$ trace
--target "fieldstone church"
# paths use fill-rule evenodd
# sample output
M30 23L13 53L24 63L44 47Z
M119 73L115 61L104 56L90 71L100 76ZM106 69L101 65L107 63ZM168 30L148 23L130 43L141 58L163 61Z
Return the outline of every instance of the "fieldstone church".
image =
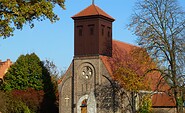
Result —
M111 71L112 66L107 61L107 59L112 57L115 53L111 50L116 47L121 49L126 53L130 51L134 46L129 44L118 41L112 40L112 22L115 20L98 7L93 4L88 7L75 15L71 18L74 20L74 57L59 86L59 112L62 113L129 113L128 101L124 95L122 94L115 93L115 89L114 84L112 81L112 69ZM166 106L171 107L175 104L171 102L172 101L163 97L165 96L158 95L162 98L154 98L156 103L153 103L153 106ZM165 101L160 99L166 99Z

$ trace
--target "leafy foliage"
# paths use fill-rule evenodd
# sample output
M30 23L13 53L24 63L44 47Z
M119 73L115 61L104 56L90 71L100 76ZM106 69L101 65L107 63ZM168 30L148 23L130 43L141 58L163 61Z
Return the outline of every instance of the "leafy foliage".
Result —
M114 76L119 83L128 91L133 91L138 92L139 90L143 90L148 88L144 81L145 81L145 77L143 76L137 75L137 73L136 73L132 70L128 68L122 68L124 67L120 68L115 72Z
M59 78L59 72L57 67L54 62L49 60L46 60L43 62L44 66L48 72L48 74L49 74L51 78L51 83L54 85L52 87L54 88L54 92L55 94L58 93L58 88L57 90L58 86L58 78L59 80L58 76Z
M44 89L42 88L44 87L43 80L45 78L47 78L47 75L43 73L43 66L40 60L36 54L34 53L31 54L21 55L17 60L10 68L8 72L6 74L4 80L5 80L4 85L4 90L10 90L14 89L23 90L28 88L32 88L38 90Z
M128 53L123 52L121 53L125 53L120 56L115 56L114 55L112 59L114 66L114 78L125 90L130 91L138 92L140 90L150 90L150 82L147 78L146 74L148 74L148 70L149 70L155 67L155 65L152 61L152 60L144 49L137 47L134 48L132 48L132 50ZM123 57L120 57L123 56L124 56L124 59L121 58ZM117 50L120 51L122 50Z
M42 21L43 20L48 19L52 22L54 22L59 19L57 15L53 12L53 8L55 7L55 4L57 4L64 9L65 9L64 4L65 0L1 0L0 3L0 37L2 36L5 38L13 35L14 28L15 29L22 29L24 25L25 24L29 24L31 28L34 27L34 20Z
M135 113L137 109L136 108L136 104L138 104L137 97L141 90L150 91L150 90L154 90L153 87L159 77L159 73L150 72L151 69L155 69L156 68L156 64L152 61L154 60L150 58L146 50L142 48L134 46L131 46L126 49L117 47L118 46L114 45L113 52L114 53L111 59L110 57L108 62L110 63L113 74L113 78L123 89L123 94L124 94L128 95L126 97L129 103L129 107L130 111ZM154 76L152 75L157 75L155 78L155 80L153 80ZM125 92L126 90L126 94Z
M40 113L57 113L58 111L58 100L57 95L58 97L57 90L57 81L58 79L54 77L58 75L51 72L54 72L54 63L52 63L52 67L48 66L51 63L44 64L44 62L41 62L37 55L34 53L30 53L32 54L20 55L20 56L17 60L10 68L6 74L2 86L2 90L6 91L5 92L5 93L9 93L11 94L11 98L5 98L3 102L6 103L7 100L14 101L11 99L15 99L18 101L14 102L21 105L19 106L11 107L9 103L6 108L6 106L1 110L5 110L10 107L13 109L10 110L15 111L18 109L20 112L22 109L28 111L21 111L23 112Z
M41 107L44 96L44 92L43 90L39 90L38 92L38 90L34 90L34 89L29 88L26 90L12 90L11 93L13 97L13 98L17 98L18 99L27 105L31 112L35 113L39 113L40 112L42 108Z
M0 91L0 96L1 100L0 102L1 108L0 106L0 111L4 113L31 113L31 111L26 104L19 99L15 97L14 97L10 94L12 93L6 92L7 93Z
M144 95L143 99L142 97L141 106L139 112L140 113L151 113L152 111L152 107L151 96L149 95Z
M45 86L43 90L44 90L45 94L44 95L43 101L41 107L41 112L44 113L57 113L58 111L58 89L57 91L58 87L58 79L57 77L59 73L58 73L56 65L51 61L47 60L44 63L43 61L44 67L44 73L45 73L50 76L43 80L44 86Z

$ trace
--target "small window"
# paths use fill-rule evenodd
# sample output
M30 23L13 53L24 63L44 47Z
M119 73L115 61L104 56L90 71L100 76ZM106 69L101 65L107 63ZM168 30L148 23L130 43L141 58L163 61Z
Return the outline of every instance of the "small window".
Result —
M79 36L82 36L82 29L79 29Z
M104 34L104 30L105 26L103 25L101 25L101 31L102 37Z
M108 27L108 34L107 34L109 38L111 35L111 29L112 28Z
M84 35L83 34L83 26L77 26L78 34L80 36Z
M90 35L93 35L94 34L94 30L91 26L90 31Z
M108 37L110 37L110 31L108 31Z
M90 35L94 35L94 24L90 24L92 25L88 25L89 29L89 31Z

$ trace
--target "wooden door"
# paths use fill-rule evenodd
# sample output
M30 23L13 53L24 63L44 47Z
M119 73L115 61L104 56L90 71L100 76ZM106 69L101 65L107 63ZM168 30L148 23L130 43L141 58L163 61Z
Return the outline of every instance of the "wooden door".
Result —
M81 106L81 113L87 113L87 99L84 99L82 102L80 108Z
M87 113L87 107L81 107L81 113Z

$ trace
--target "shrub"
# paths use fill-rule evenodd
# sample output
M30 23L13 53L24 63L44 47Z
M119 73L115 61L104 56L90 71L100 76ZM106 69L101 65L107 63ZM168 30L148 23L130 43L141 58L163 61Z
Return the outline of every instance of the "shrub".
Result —
M31 113L31 111L26 104L19 99L18 98L14 98L11 94L10 92L6 92L0 91L0 96L1 100L0 101L0 107L1 105L0 110L2 113Z
M146 95L144 96L143 97L141 103L141 104L140 108L139 113L151 113L152 111L152 107L151 96L150 95Z
M35 113L39 113L41 108L41 106L44 96L44 91L42 90L39 91L29 88L26 90L12 90L12 94L14 98L17 98L27 105L30 110Z

